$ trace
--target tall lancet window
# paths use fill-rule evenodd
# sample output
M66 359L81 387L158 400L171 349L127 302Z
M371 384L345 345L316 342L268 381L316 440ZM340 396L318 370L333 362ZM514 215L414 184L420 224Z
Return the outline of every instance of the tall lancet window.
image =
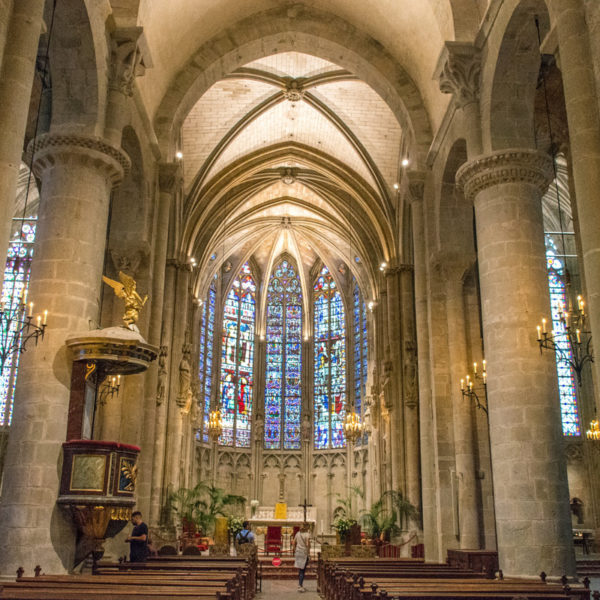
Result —
M253 371L255 324L255 299L256 285L251 273L250 266L246 262L235 279L225 302L223 324L221 363L220 392L223 432L219 439L220 444L229 446L250 447L250 421L252 409Z
M18 305L22 295L26 296L29 285L30 268L33 255L37 221L37 215L26 218L13 218L12 237L9 246L5 268L1 302L6 307ZM20 353L10 354L6 362L4 370L0 377L0 430L9 426L12 418L14 392L18 369ZM15 328L0 332L3 343L7 346L17 343L15 339L16 334Z
M355 409L356 413L362 417L364 409L364 400L366 392L367 372L368 345L367 336L367 309L357 281L353 278L353 351L354 373L354 391Z
M266 378L265 401L265 435L264 444L266 449L280 449L283 443L284 450L300 449L301 387L302 308L301 284L293 265L285 258L275 268L269 282L266 321Z
M344 308L341 294L336 288L336 284L327 267L323 267L314 286L314 429L314 443L316 449L341 448L345 446L345 439L343 431L343 423L345 416L346 390L346 375L345 322Z
M213 352L216 293L216 274L208 290L207 298L202 307L202 318L200 332L199 365L199 375L201 395L201 402L203 402L203 441L208 443L208 426L212 386Z

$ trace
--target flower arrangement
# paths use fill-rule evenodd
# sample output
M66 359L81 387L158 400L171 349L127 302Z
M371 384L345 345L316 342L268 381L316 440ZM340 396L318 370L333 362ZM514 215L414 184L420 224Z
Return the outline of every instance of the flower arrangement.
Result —
M251 516L254 517L257 509L259 505L259 501L257 499L253 499L250 503L251 511Z
M244 519L238 516L230 515L228 518L228 529L234 537L243 529L243 525Z

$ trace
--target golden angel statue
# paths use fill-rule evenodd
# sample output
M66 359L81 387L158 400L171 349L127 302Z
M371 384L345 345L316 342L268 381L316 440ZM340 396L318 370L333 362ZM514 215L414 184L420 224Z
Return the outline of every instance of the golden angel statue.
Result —
M123 319L128 329L135 330L137 329L136 323L139 317L139 313L148 299L147 295L142 299L136 290L136 283L133 278L120 271L119 274L120 283L103 275L103 281L113 288L116 296L123 299L125 304L125 312Z

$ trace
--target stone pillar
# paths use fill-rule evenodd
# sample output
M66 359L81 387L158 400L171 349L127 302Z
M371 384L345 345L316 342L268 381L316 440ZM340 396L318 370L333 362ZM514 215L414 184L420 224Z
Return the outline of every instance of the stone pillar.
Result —
M396 267L392 267L385 270L385 278L387 293L387 313L386 326L388 333L388 355L387 368L389 375L388 389L392 398L388 399L386 390L386 404L390 413L390 446L391 486L393 490L405 492L406 485L405 476L405 458L403 450L404 444L404 428L401 391L402 387L402 333L400 311L401 311L399 295L399 274L400 270Z
M562 450L562 437L556 371L553 354L547 351L540 355L536 338L536 327L542 316L550 314L550 307L543 232L541 197L552 177L552 165L549 156L528 149L510 149L495 152L465 164L457 173L457 181L464 189L465 197L475 202L483 329L488 369L488 400L491 446L500 568L509 576L535 576L544 570L549 576L574 575L575 571L566 467Z
M0 74L0 133L0 211L0 256L6 256L10 234L11 221L14 211L14 203L23 147L39 42L43 21L44 0L20 0L14 2L8 28Z
M600 214L597 197L600 186L600 115L597 109L598 91L595 84L588 28L586 21L584 2L580 0L551 0L551 4L557 30L560 56L560 65L563 83L568 124L570 149L582 250L590 326L593 339L600 339ZM596 407L600 409L598 396L600 387L600 360L594 363L596 390Z
M419 507L421 495L419 460L419 424L418 401L417 364L417 354L414 306L413 265L400 265L400 282L401 298L403 354L402 352L403 384L402 390L404 421L404 447L406 471L406 498L414 505Z
M88 330L90 320L97 322L110 193L112 186L121 179L129 161L121 151L101 139L53 134L39 137L35 143L35 173L43 181L36 244L36 258L32 267L29 297L39 309L49 309L48 327L44 341L21 356L13 422L8 445L0 510L0 574L13 577L17 567L22 566L30 573L43 556L45 573L60 573L72 567L75 537L70 521L56 504L61 466L62 444L65 440L69 400L69 385L72 362L63 343L68 334Z
M150 305L150 314L149 343L161 347L157 367L151 366L146 381L146 405L141 445L142 449L138 462L139 481L138 486L138 503L143 514L147 514L150 525L157 525L159 515L157 510L161 500L154 497L153 503L153 467L158 458L158 440L161 435L161 426L164 432L166 399L168 386L168 346L161 346L162 317L164 301L166 262L171 206L177 182L181 180L180 163L164 163L159 165L159 193L156 222L153 238L154 248L154 256ZM164 437L163 444L161 452L164 452Z
M479 84L481 68L480 51L470 43L450 41L446 41L438 62L436 73L439 83L440 91L453 94L456 107L462 111L465 122L464 127L464 134L467 144L467 152L470 159L483 153L481 123L479 103Z
M191 271L191 265L184 263L179 263L177 271L176 289L174 298L176 309L173 314L171 380L167 422L166 463L165 484L169 491L176 491L180 485L180 463L182 455L182 439L184 415L188 413L191 388L191 368L190 359L191 347L188 340L189 335L188 328L189 283Z
M424 195L426 172L410 171L406 173L408 178L408 194L410 203L414 246L414 269L415 307L416 335L418 366L418 391L421 463L422 506L421 510L426 560L442 560L437 540L438 519L435 503L435 494L434 473L435 469L434 430L435 425L432 403L432 391L430 371L431 365L428 329L429 313L427 282L427 266L426 237L424 221Z
M164 502L164 489L163 484L165 472L165 462L167 427L167 415L171 394L171 387L170 383L174 375L169 353L169 346L172 341L172 334L174 303L175 285L177 269L176 261L168 260L165 271L163 312L162 317L163 325L162 344L161 349L167 353L166 366L168 375L165 384L164 399L157 405L155 431L154 451L152 473L151 499L149 523L155 525L162 520L161 510Z
M453 429L455 460L458 490L458 510L460 549L478 549L480 544L478 502L475 475L475 452L473 422L473 409L472 402L463 396L459 381L470 372L467 365L467 346L463 283L463 279L467 266L458 259L452 264L448 264L443 267L446 283L446 303L448 330L448 345L450 361L451 394L453 410Z

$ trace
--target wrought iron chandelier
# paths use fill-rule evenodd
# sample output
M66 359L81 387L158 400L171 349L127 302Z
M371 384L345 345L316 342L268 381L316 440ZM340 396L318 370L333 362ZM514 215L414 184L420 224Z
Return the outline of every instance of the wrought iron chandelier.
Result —
M559 322L558 327L553 327L551 331L547 332L547 320L542 318L542 324L537 326L537 339L540 349L540 354L545 348L553 351L559 361L568 364L577 376L578 385L582 386L582 371L585 365L594 361L591 345L592 338L591 333L587 327L584 301L580 295L577 298L577 307L576 311L571 306L567 309L563 304L559 308Z
M473 362L473 377L467 374L464 378L460 380L461 390L463 398L467 398L471 401L475 402L476 407L488 414L487 403L487 378L486 361L483 359L482 366L482 371L480 376L478 372L478 362ZM481 399L475 388L475 382L481 381L480 395L482 392L482 397Z

